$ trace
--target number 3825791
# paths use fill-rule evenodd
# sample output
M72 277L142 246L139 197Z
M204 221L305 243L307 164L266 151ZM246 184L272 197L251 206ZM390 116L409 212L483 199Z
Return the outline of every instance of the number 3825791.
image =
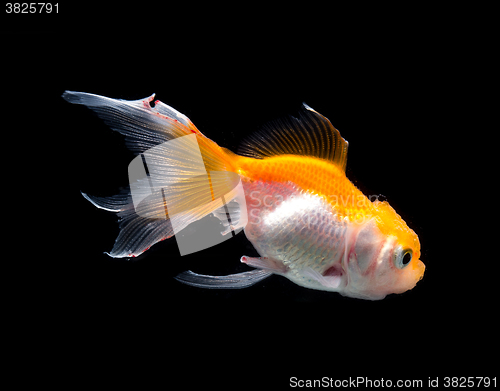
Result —
M492 378L486 377L444 377L444 387L486 387L490 387L490 385L496 388L497 384L496 383L496 377Z
M6 7L5 12L9 14L12 13L18 13L25 14L32 13L30 14L37 13L58 13L58 3L53 4L51 3L6 3Z

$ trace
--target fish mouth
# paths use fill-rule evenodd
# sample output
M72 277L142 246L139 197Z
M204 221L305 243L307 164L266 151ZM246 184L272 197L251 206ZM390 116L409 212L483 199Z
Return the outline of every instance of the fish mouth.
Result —
M414 270L416 270L416 273L418 277L417 280L417 282L423 279L426 267L424 263L420 260L417 260L416 267L415 265Z

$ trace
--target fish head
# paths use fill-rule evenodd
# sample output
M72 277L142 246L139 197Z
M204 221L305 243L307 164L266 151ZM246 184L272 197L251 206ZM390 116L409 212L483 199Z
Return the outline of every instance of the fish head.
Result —
M392 293L402 293L413 288L423 276L426 267L420 259L420 243L417 235L403 220L386 201L382 202L374 201L375 213L368 221L361 224L356 228L357 234L353 236L353 243L347 244L348 252L345 257L344 268L347 272L347 282L343 293L347 296L373 300L381 299Z

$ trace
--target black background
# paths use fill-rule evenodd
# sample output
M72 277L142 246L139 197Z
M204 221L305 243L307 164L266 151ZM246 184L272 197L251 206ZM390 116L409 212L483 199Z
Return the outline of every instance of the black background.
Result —
M88 31L73 19L56 23L55 28L14 26L2 34L5 63L4 79L9 82L4 118L14 118L3 130L21 138L5 148L13 153L9 164L16 162L9 197L15 188L21 214L14 260L9 301L20 315L54 330L53 338L92 344L94 334L120 346L108 354L120 352L143 341L166 357L173 357L180 367L193 366L201 370L211 363L213 355L225 357L216 370L196 379L203 384L220 384L227 374L226 360L232 376L256 381L267 376L269 384L287 388L290 375L305 378L364 376L395 379L417 378L427 381L429 376L494 376L487 358L489 346L498 346L498 338L493 336L494 299L475 286L476 276L460 246L469 238L451 218L459 189L454 186L455 171L450 170L453 153L468 140L461 140L450 118L457 114L449 103L458 89L450 72L457 55L447 31L425 35L411 28L398 35L389 27L359 31L357 26L324 25L322 29L299 28L293 20L284 28L259 33L259 21L247 28L229 21L194 27L193 23L134 27L125 22ZM229 274L248 269L238 261L242 255L257 255L242 233L221 245L181 258L174 239L157 244L136 260L113 259L103 253L110 250L118 233L115 215L95 208L81 196L80 191L99 196L112 195L128 183L127 167L132 158L120 135L110 129L88 109L66 103L60 96L66 90L83 91L121 99L140 99L156 92L156 98L186 114L206 136L236 152L240 140L270 120L296 113L303 101L330 119L349 143L347 175L365 194L382 194L419 236L426 273L415 289L374 303L302 288L276 275L246 290L203 290L182 285L172 278L184 269L207 274ZM37 331L33 341L46 341L44 332ZM260 21L268 27L272 20Z

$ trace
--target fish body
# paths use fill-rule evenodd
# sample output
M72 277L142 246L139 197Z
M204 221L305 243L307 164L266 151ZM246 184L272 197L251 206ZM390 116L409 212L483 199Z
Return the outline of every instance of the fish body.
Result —
M237 228L243 228L246 236L262 257L242 256L241 262L257 269L248 272L225 276L207 276L188 271L180 274L176 279L190 285L209 288L242 288L252 285L273 274L281 275L304 287L340 293L347 296L372 300L381 299L391 293L400 293L412 288L422 277L426 266L420 261L420 244L417 236L387 202L371 201L345 176L348 144L325 117L305 105L298 118L293 117L272 123L246 141L238 154L221 147L203 135L187 117L159 101L150 106L153 96L137 101L122 101L90 94L66 91L63 96L67 101L86 105L94 110L114 129L125 135L128 146L142 155L149 165L149 179L137 180L128 191L111 198L85 197L96 206L119 214L121 232L110 255L117 257L137 256L159 241L169 237L211 213L228 226L223 236ZM236 186L235 179L241 181L243 196L239 198L233 190ZM197 154L201 156L203 171L194 164ZM232 218L225 220L230 209Z
M244 184L249 221L245 228L245 234L260 254L279 264L274 271L285 276L299 285L309 288L339 292L348 296L369 299L379 299L390 293L400 293L412 287L423 276L424 264L418 261L406 266L408 274L400 273L394 259L404 249L412 249L413 257L420 255L420 245L416 235L386 202L372 202L348 180L343 171L336 166L322 159L290 155L286 155L244 162L240 165L250 178L245 178Z

